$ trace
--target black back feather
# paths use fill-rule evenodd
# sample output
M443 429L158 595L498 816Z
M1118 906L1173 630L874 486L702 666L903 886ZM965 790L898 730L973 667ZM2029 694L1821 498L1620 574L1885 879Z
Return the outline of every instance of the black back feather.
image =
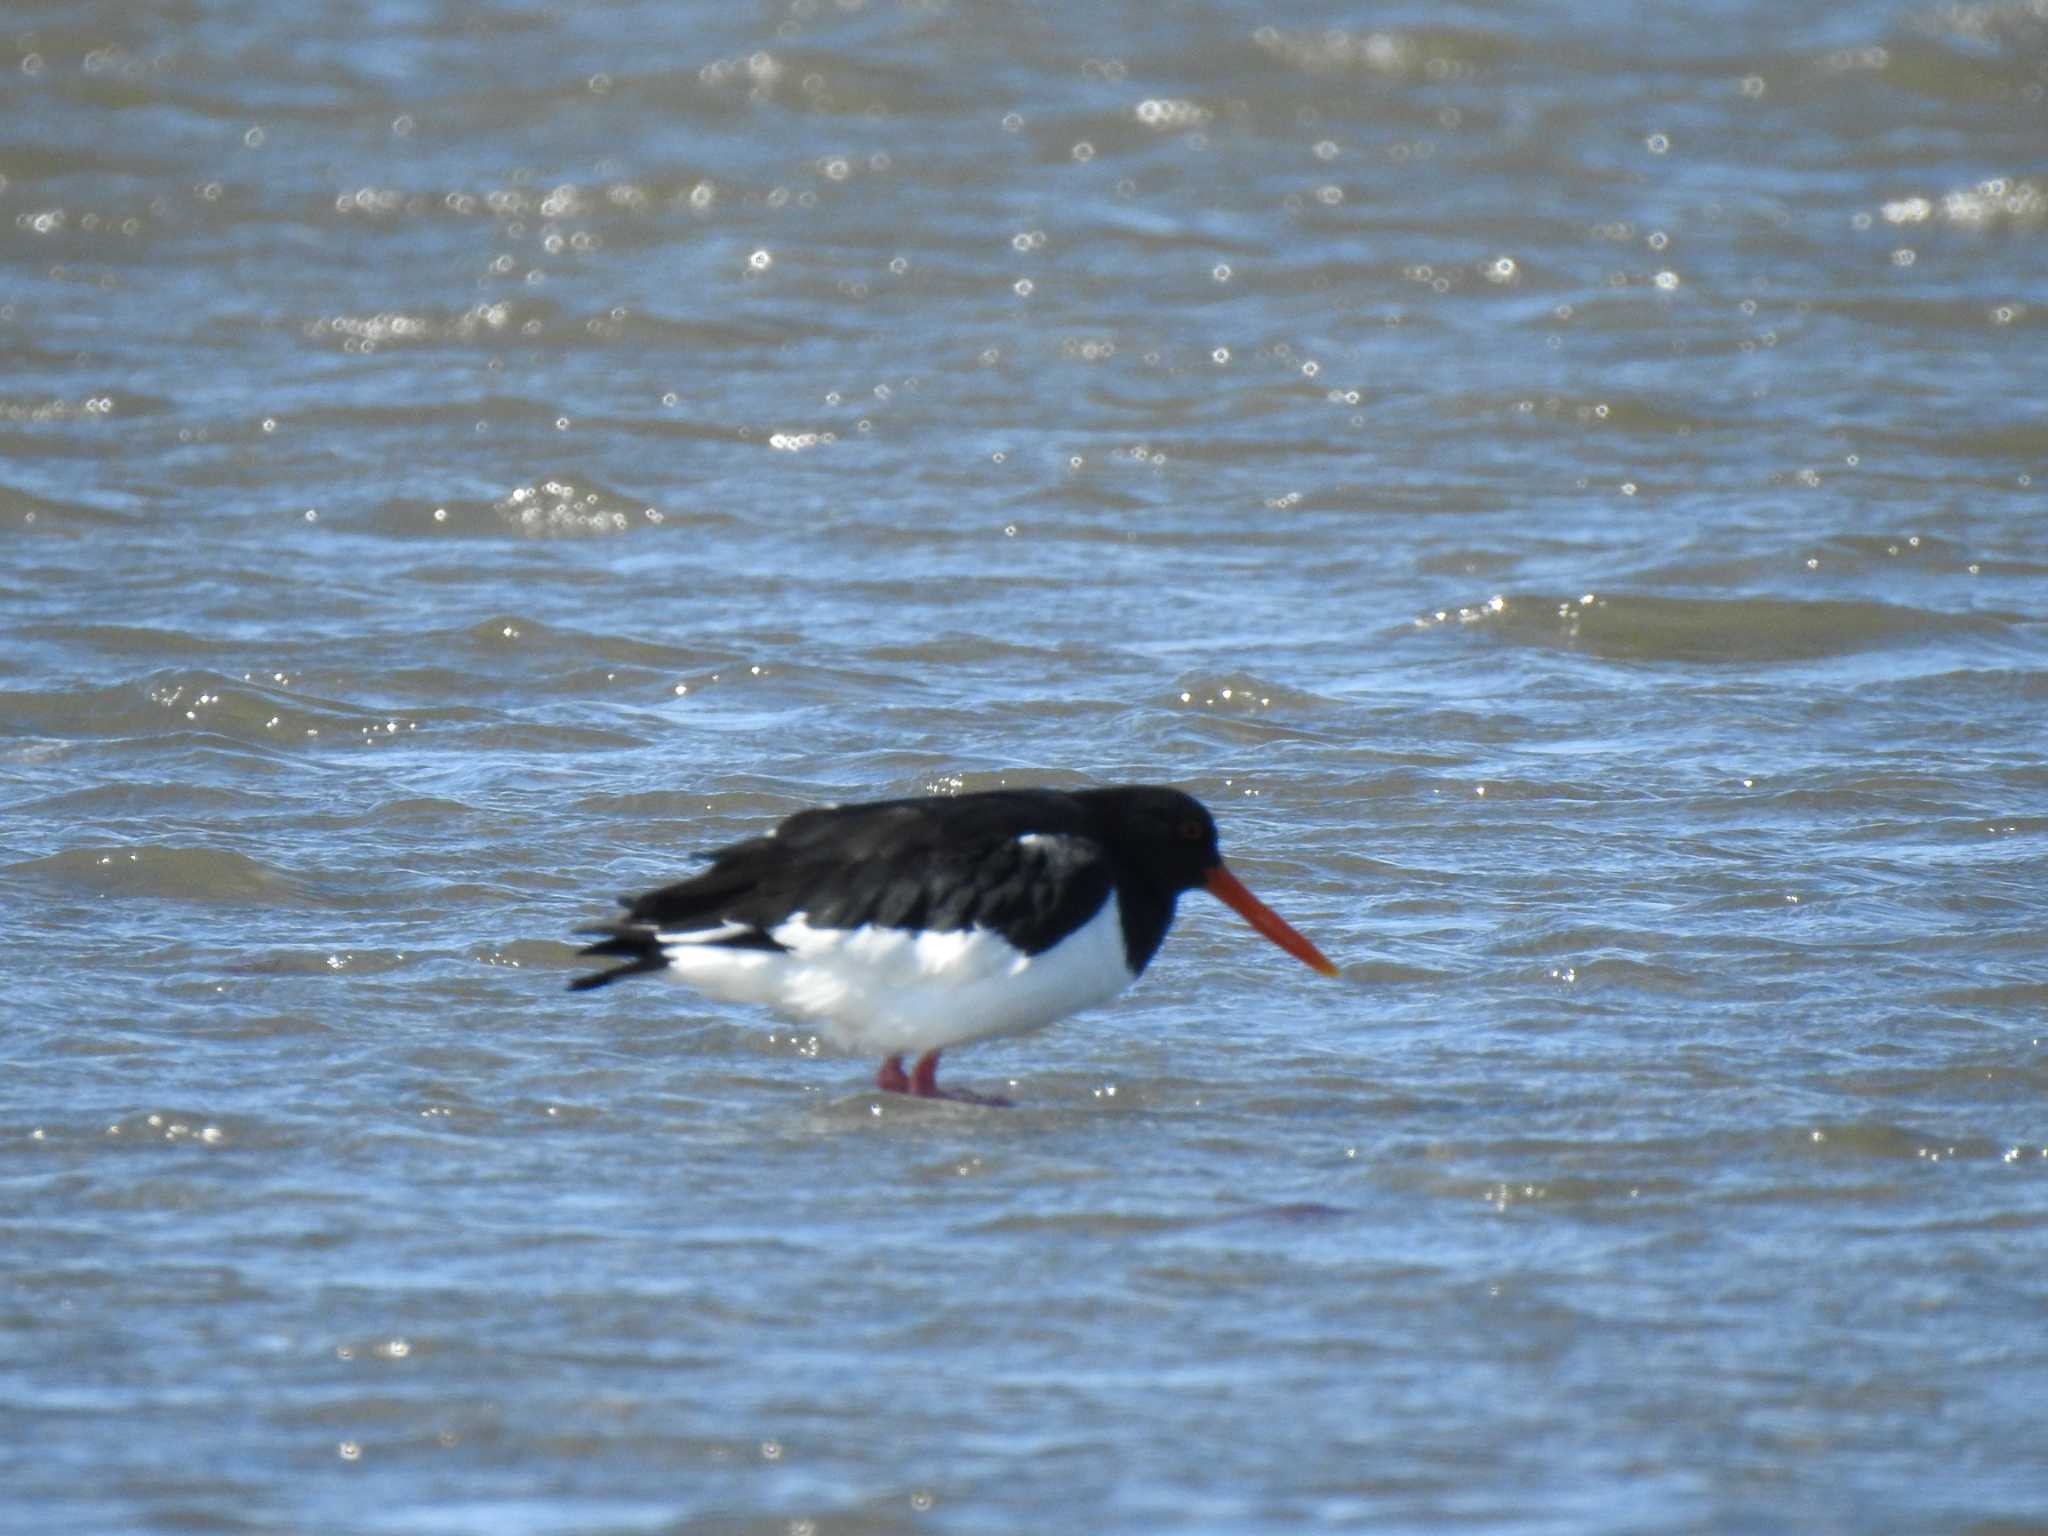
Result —
M1137 811L1159 816L1207 813L1178 792L1128 789L1076 792L1026 789L818 808L791 815L771 833L716 850L702 873L627 901L623 919L588 931L606 936L580 953L625 959L627 965L575 979L571 988L584 990L665 966L661 936L735 929L711 945L781 950L771 932L799 912L812 926L850 929L865 926L940 931L993 928L1027 954L1043 953L1088 919L1120 882L1124 888L1124 938L1134 972L1147 964L1170 923L1178 890L1196 882L1193 875L1150 878L1151 869L1127 860L1126 834Z

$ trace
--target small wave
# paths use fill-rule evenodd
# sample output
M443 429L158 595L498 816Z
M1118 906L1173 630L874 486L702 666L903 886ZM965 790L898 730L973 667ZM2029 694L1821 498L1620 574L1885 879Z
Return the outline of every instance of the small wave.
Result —
M297 878L242 854L224 849L155 845L76 848L7 866L10 874L96 895L143 896L209 902L243 903L298 899L302 890Z
M536 647L548 654L591 664L610 663L667 671L722 664L740 664L741 654L729 649L658 642L619 634L554 625L514 613L501 613L456 630L443 631L438 638L444 643L463 643L485 657L503 654L512 645L530 655Z
M61 501L35 494L17 485L0 481L0 528L15 527L43 532L72 532L86 526L127 523L132 520L108 505L76 500ZM7 408L0 402L0 416Z
M231 648L230 643L182 630L116 623L84 622L25 626L21 633L28 638L51 640L67 645L76 645L105 654L161 658L180 655L196 656L221 654Z
M1287 715L1329 709L1333 703L1328 697L1274 682L1249 673L1240 672L1219 674L1187 673L1174 680L1172 702L1181 707L1245 716L1277 711Z
M208 668L160 670L144 677L104 686L0 692L0 710L29 733L60 740L200 734L275 747L289 742L387 739L418 728L419 714L376 715L341 702L298 692L293 674L275 672L234 677ZM147 645L156 631L134 631L121 626L91 626L91 633L110 648Z
M1405 79L1426 76L1435 79L1470 77L1483 69L1497 68L1523 50L1517 38L1504 31L1448 27L1351 32L1334 29L1296 32L1266 25L1253 32L1254 45L1275 60L1309 75L1363 75Z
M1922 1131L1906 1125L1878 1120L1858 1121L1820 1121L1808 1127L1788 1128L1775 1137L1786 1150L1839 1160L1924 1163L1933 1160L1993 1160L2005 1150L2000 1143L1981 1136L1959 1136Z
M1727 663L1804 661L1958 637L1996 638L2010 631L2003 615L1946 613L1867 600L1798 600L1758 597L1714 600L1660 595L1496 596L1482 604L1424 615L1415 621L1419 629L1462 624L1517 644L1577 650L1610 660Z
M740 519L717 508L697 506L671 512L607 492L608 500L591 489L579 493L565 481L553 480L522 488L496 501L456 497L391 499L369 509L362 522L365 528L397 536L426 538L469 537L502 538L511 530L527 536L616 534L646 525L700 529L736 524Z
M495 512L504 525L535 536L596 535L623 533L639 527L660 525L666 518L660 509L600 486L582 483L567 475L560 475L516 488L495 503Z

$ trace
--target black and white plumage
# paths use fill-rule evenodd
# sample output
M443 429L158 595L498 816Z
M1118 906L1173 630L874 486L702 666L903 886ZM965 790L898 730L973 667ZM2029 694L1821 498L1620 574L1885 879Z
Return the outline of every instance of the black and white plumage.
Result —
M1312 945L1251 895L1222 864L1214 821L1201 803L1175 789L1120 787L1075 791L1024 789L835 806L799 812L766 834L713 852L708 868L691 878L624 902L626 916L592 931L606 936L581 952L626 963L570 982L584 990L640 973L664 970L720 1000L756 1003L811 1027L840 1048L885 1058L877 1081L884 1088L936 1096L937 1053L950 1046L1033 1030L1118 994L1141 974L1167 933L1181 892L1206 887L1297 958L1328 975L1335 969ZM913 1074L902 1069L905 1054L919 1058Z

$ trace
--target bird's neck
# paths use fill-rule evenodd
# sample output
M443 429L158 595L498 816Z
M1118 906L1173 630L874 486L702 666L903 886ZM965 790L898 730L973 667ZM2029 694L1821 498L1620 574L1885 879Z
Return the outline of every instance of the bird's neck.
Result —
M1159 948L1173 920L1178 892L1162 892L1136 881L1120 882L1118 902L1127 963L1134 978L1142 973Z

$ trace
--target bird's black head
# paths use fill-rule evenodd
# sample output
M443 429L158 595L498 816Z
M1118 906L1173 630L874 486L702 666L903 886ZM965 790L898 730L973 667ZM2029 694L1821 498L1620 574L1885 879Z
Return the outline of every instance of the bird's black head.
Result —
M1164 787L1128 786L1080 792L1076 797L1091 805L1098 817L1102 838L1128 874L1161 891L1172 894L1206 885L1211 872L1222 864L1215 821L1200 802L1180 791Z
M1137 786L1079 792L1075 798L1090 806L1098 824L1098 835L1116 863L1126 931L1126 944L1134 973L1142 970L1164 937L1180 892L1200 887L1215 895L1270 940L1321 974L1336 975L1338 969L1312 944L1249 892L1221 861L1215 824L1207 809L1187 794L1168 788Z

